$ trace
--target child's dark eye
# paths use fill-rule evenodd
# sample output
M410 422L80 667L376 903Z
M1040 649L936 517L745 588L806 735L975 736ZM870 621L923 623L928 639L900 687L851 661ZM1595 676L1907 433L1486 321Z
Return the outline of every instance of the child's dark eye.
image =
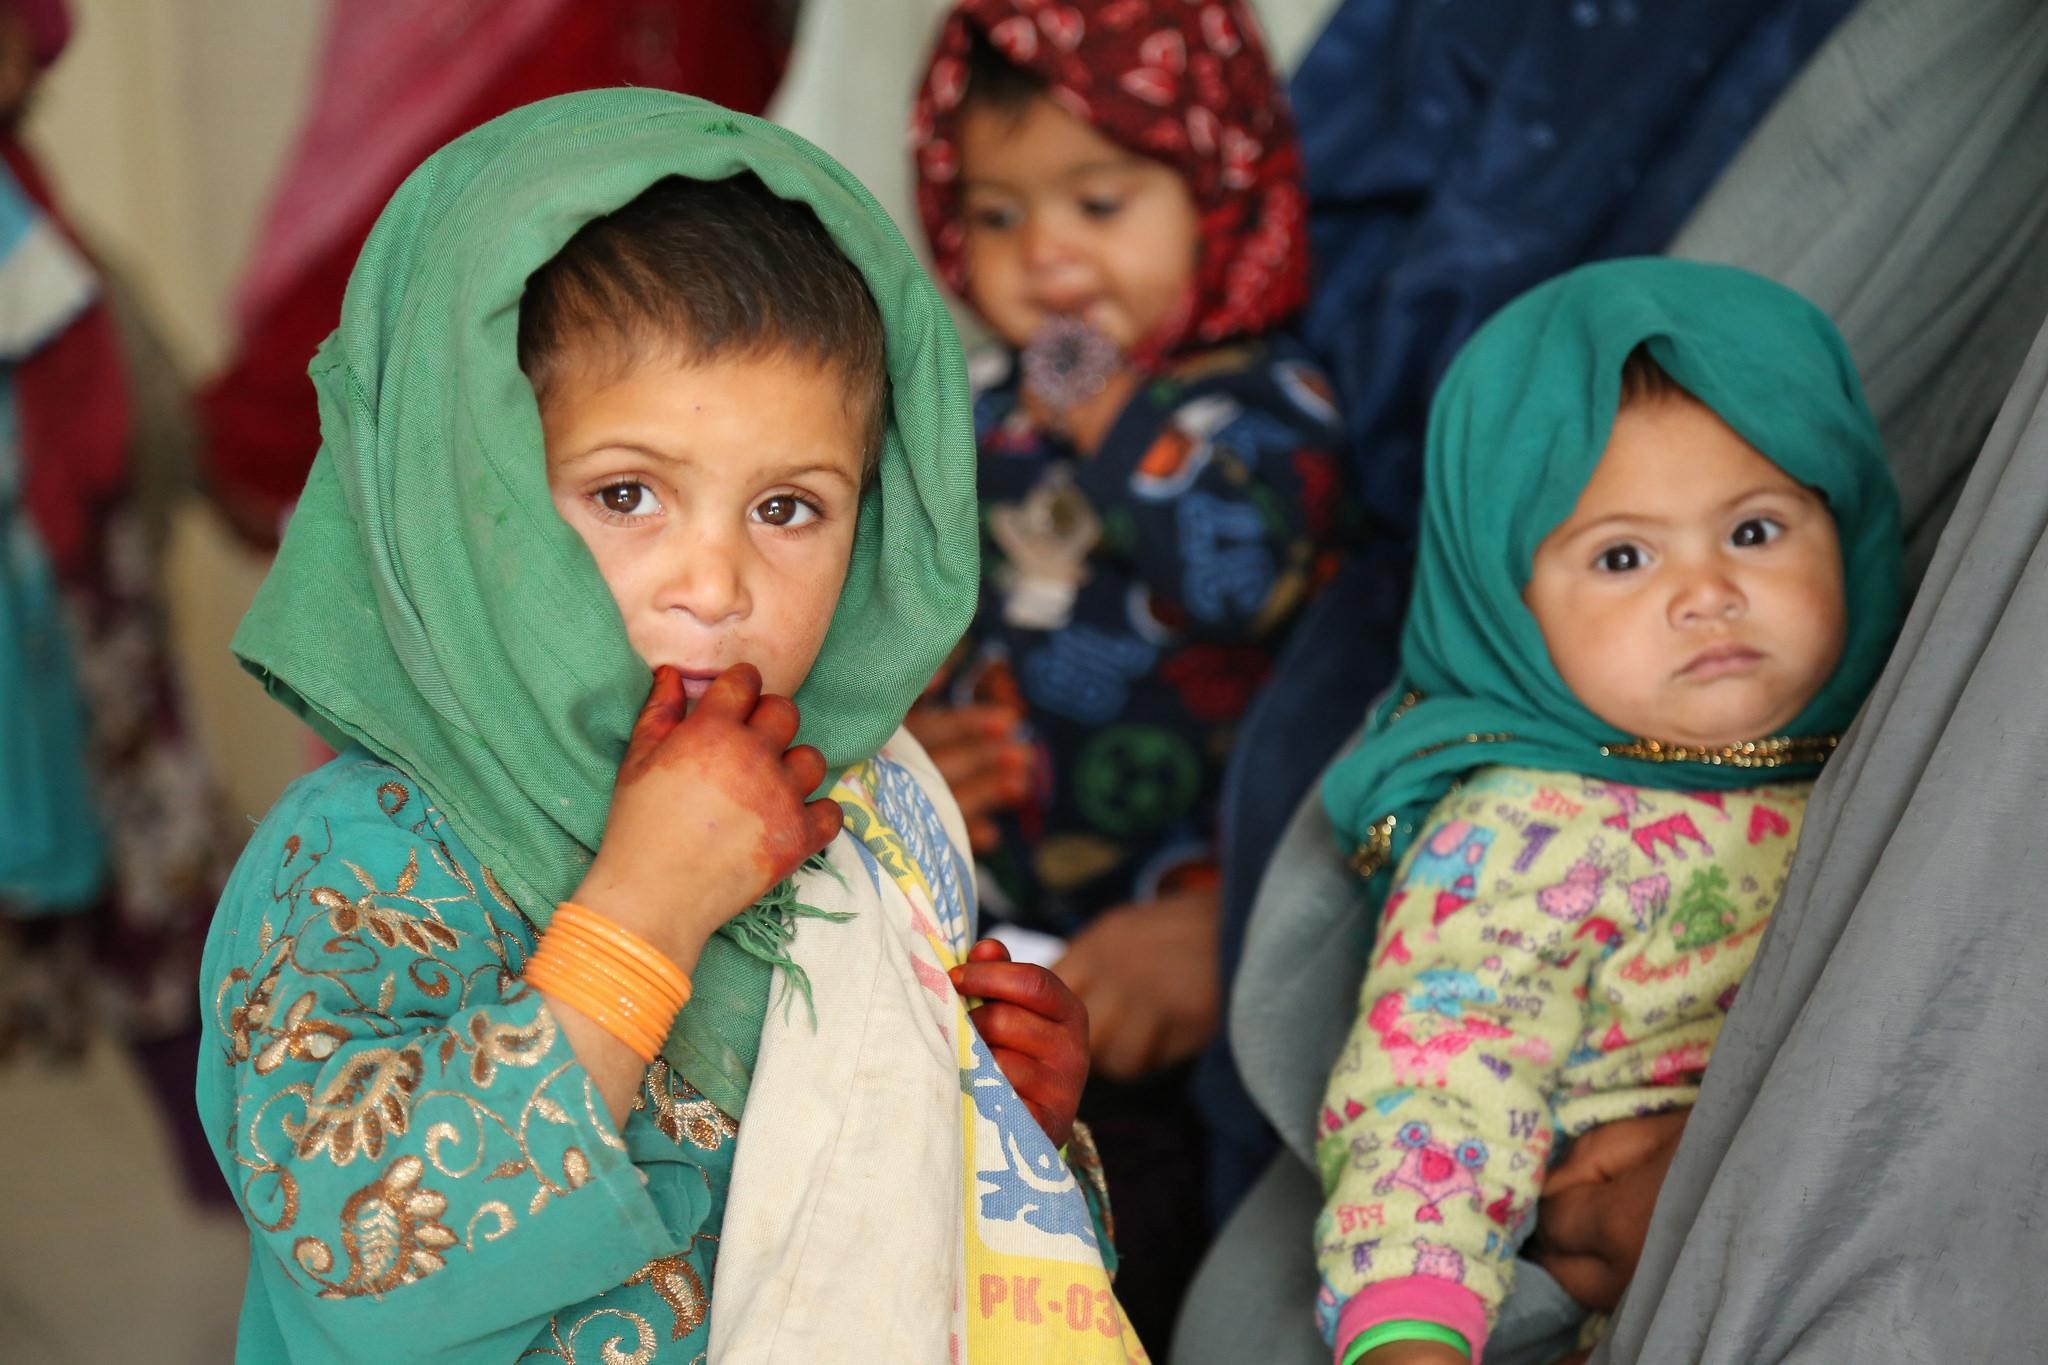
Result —
M968 213L969 225L988 231L1003 231L1017 226L1022 215L1013 208L994 206L971 207Z
M1627 573L1642 567L1646 557L1641 548L1632 544L1624 544L1611 547L1601 552L1594 561L1595 570L1608 573Z
M758 504L754 512L756 519L767 525L785 529L807 525L818 516L817 509L803 499L792 495L775 495Z
M1731 534L1730 543L1738 547L1754 547L1768 544L1782 534L1784 529L1783 525L1772 518L1760 517L1746 520L1739 524Z
M1093 219L1108 219L1117 215L1125 205L1124 200L1119 197L1089 197L1081 200L1081 208L1084 215Z
M605 486L591 495L601 509L615 516L630 518L637 518L655 515L663 509L651 491L644 483L629 480Z

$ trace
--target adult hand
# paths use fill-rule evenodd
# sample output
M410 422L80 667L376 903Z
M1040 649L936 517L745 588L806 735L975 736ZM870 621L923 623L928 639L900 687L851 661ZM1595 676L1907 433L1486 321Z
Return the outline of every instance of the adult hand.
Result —
M906 726L927 752L961 808L972 849L981 855L993 852L1001 841L996 815L1020 806L1030 797L1033 757L1030 747L1018 738L1020 716L1010 707L986 704L950 707L928 702L915 706L906 719Z
M1539 1209L1537 1260L1577 1302L1592 1310L1612 1311L1635 1273L1657 1197L1691 1111L1684 1109L1602 1125L1574 1141L1564 1162L1546 1177Z
M1088 1077L1088 1018L1085 1008L1063 981L1042 966L1010 962L1007 949L997 940L983 939L972 945L966 962L951 969L950 976L960 995L983 999L968 1015L1000 1068L1055 1146L1064 1146L1071 1136L1078 1105Z
M1142 1076L1195 1056L1214 1034L1220 1017L1219 927L1221 911L1221 886L1212 886L1111 909L1099 916L1071 939L1066 954L1052 967L1086 1006L1094 1068L1102 1075L1121 1080Z
M751 664L738 664L717 676L690 712L682 676L670 667L659 668L620 768L601 847L573 899L643 935L690 972L710 934L828 844L841 828L842 814L835 801L806 799L825 777L825 760L811 745L791 747L800 722L797 707L785 697L761 694L761 675Z

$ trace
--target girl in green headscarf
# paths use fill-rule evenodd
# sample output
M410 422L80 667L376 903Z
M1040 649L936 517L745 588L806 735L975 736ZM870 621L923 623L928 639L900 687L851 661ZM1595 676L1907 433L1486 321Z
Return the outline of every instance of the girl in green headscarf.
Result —
M1569 1165L1545 1183L1554 1145L1607 1122L1690 1107L1720 1024L1783 885L1811 780L1872 684L1894 632L1898 594L1897 501L1851 360L1828 319L1789 290L1732 268L1656 259L1588 265L1510 304L1465 347L1437 393L1429 425L1423 534L1398 686L1323 789L1334 823L1381 898L1381 925L1350 1039L1330 1080L1317 1131L1326 1203L1315 1233L1323 1285L1317 1311L1339 1362L1448 1362L1479 1358L1507 1295L1537 1198L1582 1177Z
M235 642L244 664L341 753L290 789L255 833L222 900L202 971L208 1042L199 1109L255 1234L238 1351L242 1361L595 1359L944 1358L991 1354L966 1309L969 1283L1057 1263L1091 1306L1087 1358L1127 1359L1091 1201L1061 1158L1085 1071L1085 1023L1057 979L971 943L972 887L959 812L899 720L970 618L977 592L973 440L958 345L938 298L872 198L826 156L784 131L678 95L602 90L515 110L442 149L400 187L362 252L337 330L312 362L324 442L272 573ZM1033 1203L963 1206L961 1193L1030 1177Z

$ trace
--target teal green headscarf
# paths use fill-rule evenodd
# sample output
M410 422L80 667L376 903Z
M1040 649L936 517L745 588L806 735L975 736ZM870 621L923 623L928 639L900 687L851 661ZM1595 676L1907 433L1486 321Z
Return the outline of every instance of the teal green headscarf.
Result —
M1368 876L1394 865L1429 810L1467 770L1492 763L1577 772L1649 788L1722 789L1814 774L1827 744L1796 743L1700 760L1659 761L1594 717L1564 685L1522 596L1539 542L1571 513L1606 445L1618 407L1623 361L1640 344L1669 375L1792 478L1823 493L1837 522L1844 560L1848 630L1836 672L1793 724L1792 736L1815 740L1846 728L1880 671L1897 627L1900 576L1897 496L1851 359L1835 327L1817 307L1776 283L1736 268L1648 257L1586 265L1528 292L1493 317L1462 349L1436 393L1429 420L1419 559L1395 687L1361 742L1325 776L1324 797L1334 825Z
M517 310L527 278L587 222L615 210L667 175L712 180L752 171L772 192L810 207L863 276L885 323L893 403L877 479L862 501L850 569L818 662L797 694L803 734L838 769L868 759L888 737L969 622L976 600L975 446L960 347L943 304L884 211L849 173L797 135L701 101L653 90L607 90L564 96L510 112L442 148L407 178L378 220L350 279L340 324L311 363L324 440L275 565L233 643L245 666L337 748L354 741L413 776L526 917L540 926L573 889L600 842L619 760L651 679L587 550L550 501L536 400L516 361ZM708 945L667 1055L700 1090L734 1115L740 1111L766 996L766 969L723 932Z

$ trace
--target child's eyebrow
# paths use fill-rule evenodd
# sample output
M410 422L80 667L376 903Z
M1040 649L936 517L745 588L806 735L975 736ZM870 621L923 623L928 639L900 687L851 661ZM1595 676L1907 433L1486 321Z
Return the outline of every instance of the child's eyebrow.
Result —
M1070 181L1085 178L1092 175L1128 171L1139 162L1139 158L1126 156L1111 159L1105 158L1080 164L1066 169L1063 173L1063 178Z
M1758 484L1725 500L1714 511L1726 512L1749 501L1764 497L1795 497L1812 492L1787 479L1778 482Z
M763 470L762 483L794 482L809 476L826 475L836 478L850 486L858 486L858 480L854 475L837 465L825 463L810 463Z
M1565 524L1565 538L1573 540L1605 530L1638 527L1661 528L1671 524L1670 519L1646 512L1625 511L1610 513L1578 525ZM1775 482L1755 485L1728 498L1709 510L1710 515L1720 516L1752 500L1767 497L1795 497L1807 491L1796 484Z
M604 439L593 443L554 462L557 467L571 467L603 455L627 452L664 464L688 466L694 463L689 457L675 454L632 441Z
M1069 183L1100 174L1127 172L1142 163L1142 158L1134 156L1098 159L1063 169L1056 178L1062 183ZM1002 177L966 176L962 181L963 192L986 191L1014 193L1018 190Z
M1576 526L1567 523L1565 532L1567 539L1575 539L1610 528L1641 527L1663 527L1669 524L1667 519L1646 513L1630 512L1618 512L1608 514Z
M701 462L688 454L661 450L631 441L603 441L559 461L557 468L572 467L601 455L629 452L660 464L686 470L698 469ZM762 470L758 482L767 483L792 482L809 476L829 475L850 486L858 487L859 479L838 465L815 461L803 461Z

